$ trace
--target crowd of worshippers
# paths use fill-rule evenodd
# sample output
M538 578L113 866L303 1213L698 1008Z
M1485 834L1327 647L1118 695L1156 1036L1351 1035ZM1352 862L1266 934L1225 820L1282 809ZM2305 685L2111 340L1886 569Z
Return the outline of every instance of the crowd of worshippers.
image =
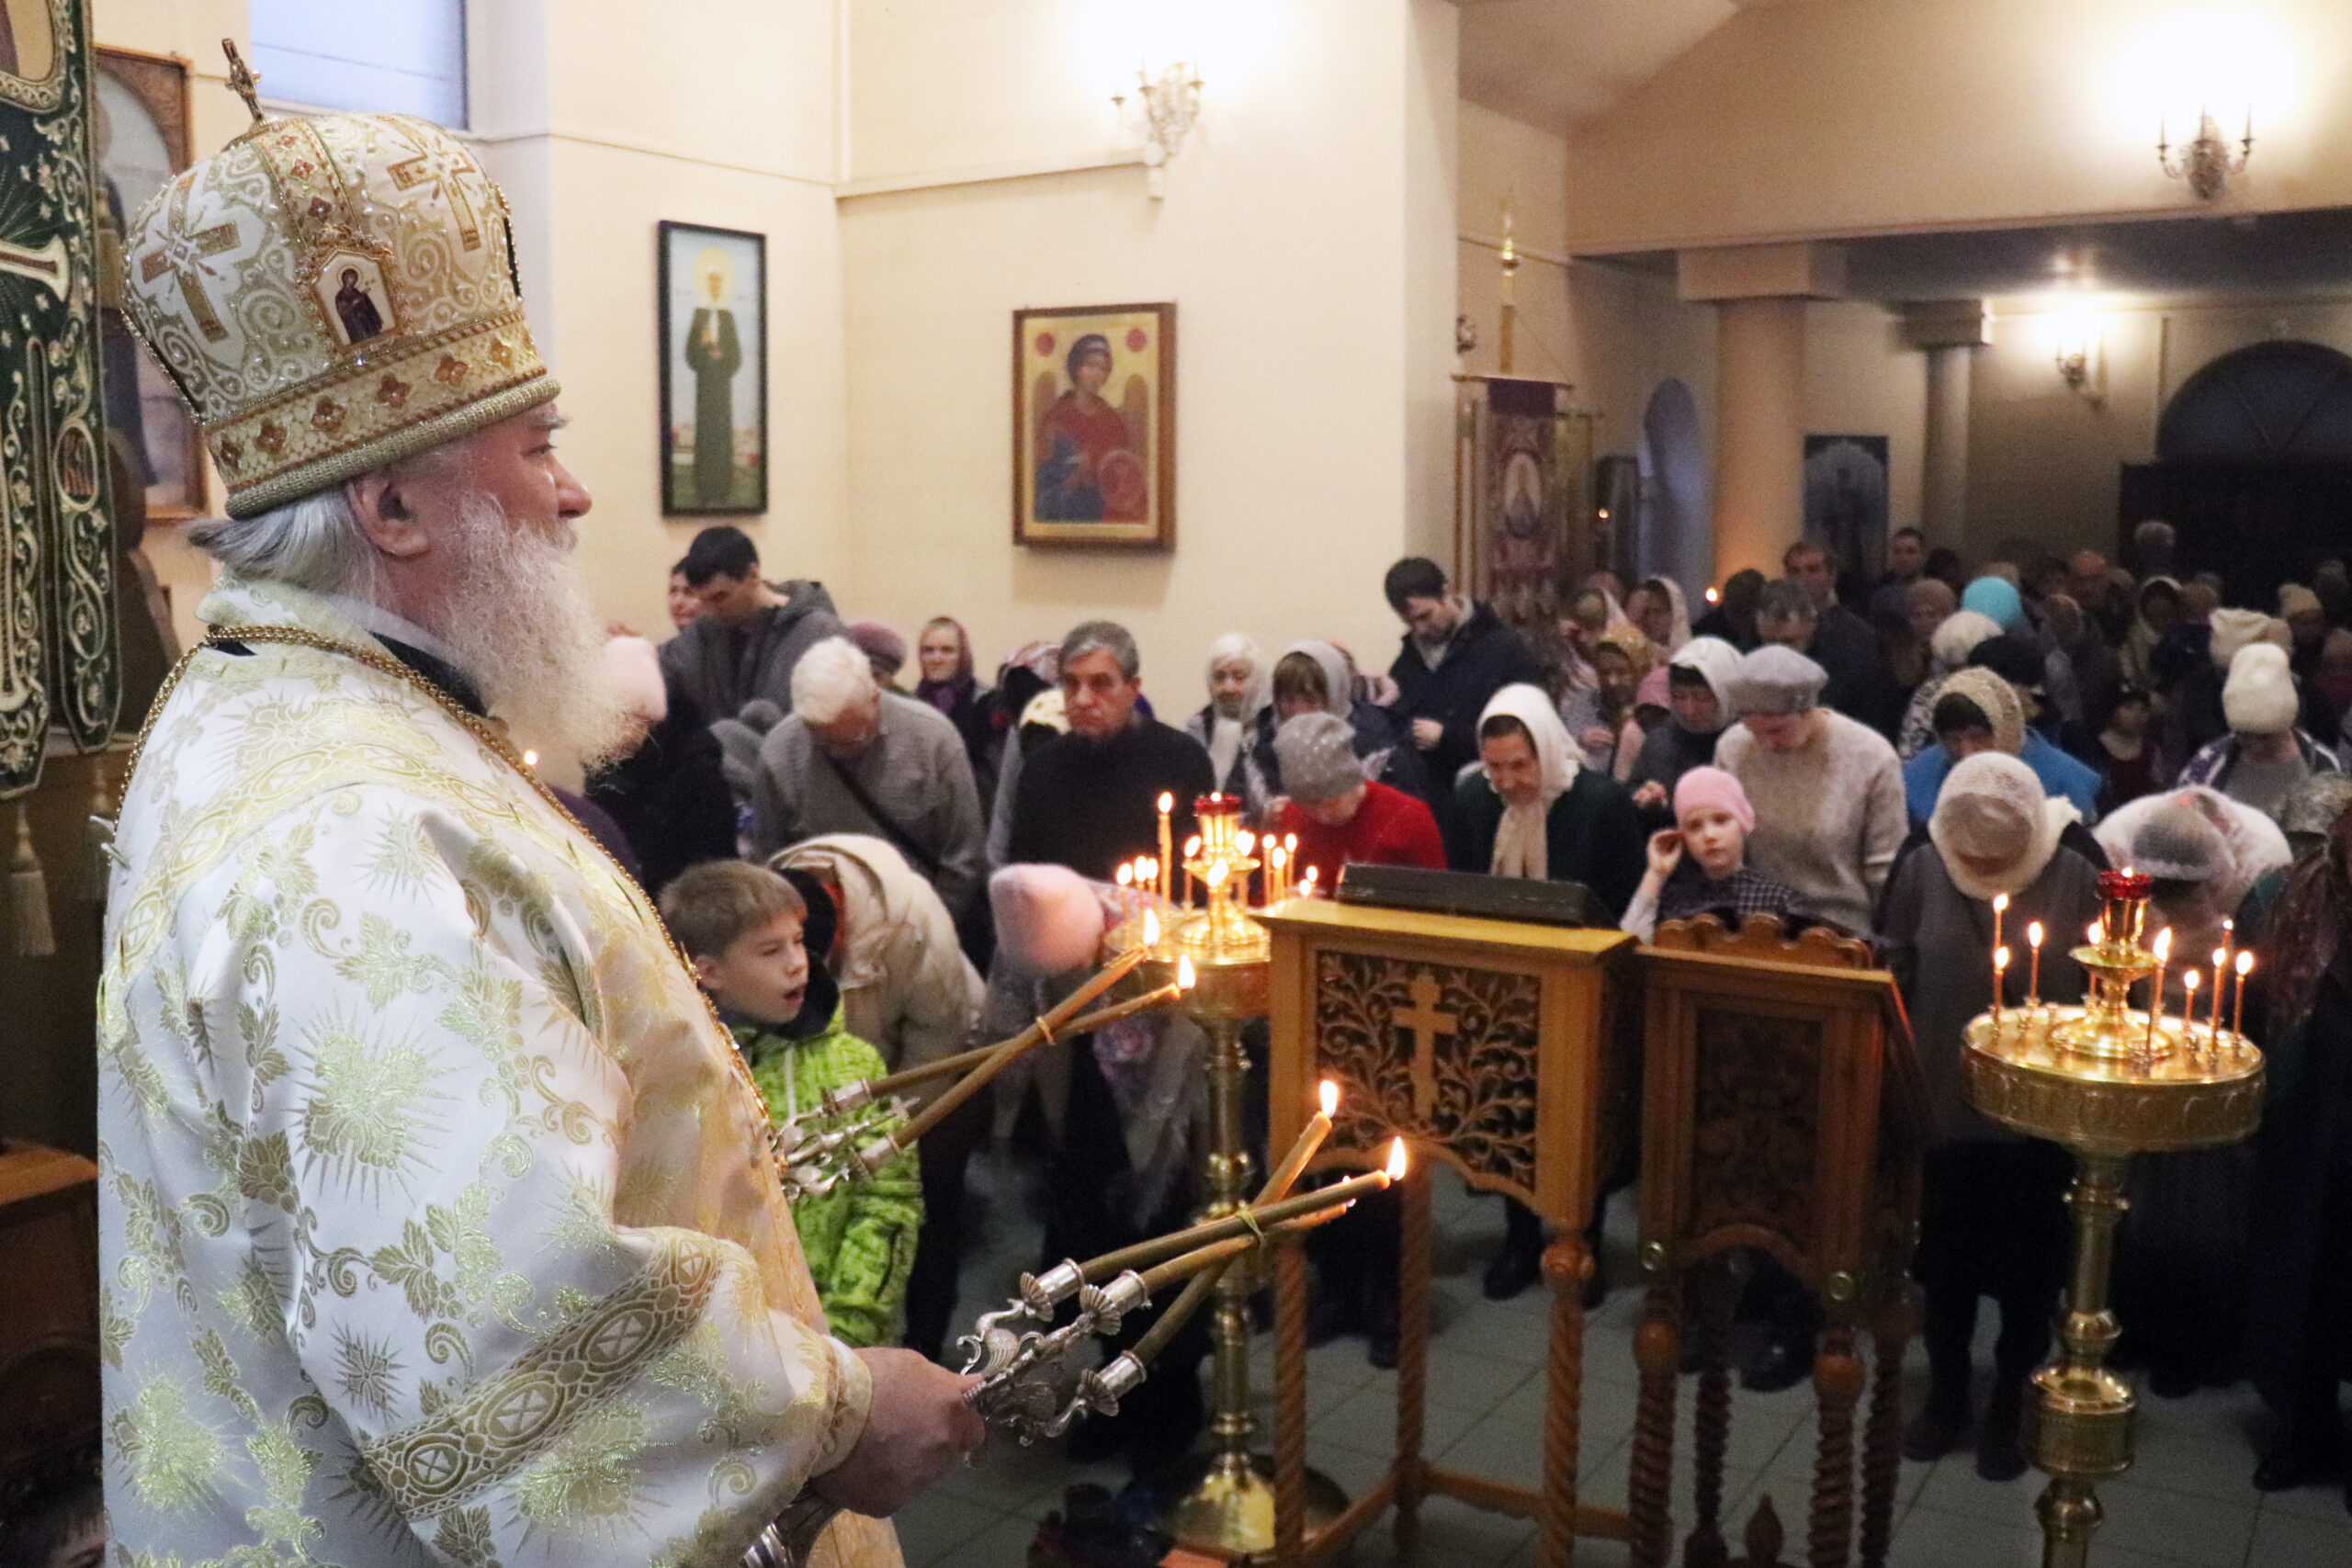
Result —
M1922 1461L1970 1446L1986 1478L2019 1476L2025 1376L2046 1355L2067 1258L2066 1156L1975 1115L1962 1096L1962 1030L1993 1004L1991 899L2006 893L2011 930L2081 931L2100 914L2095 873L2126 863L2156 879L2149 928L2172 927L2177 953L2235 943L2262 957L2246 1027L2271 1055L2269 1111L2253 1145L2137 1161L2119 1260L2120 1364L2142 1369L2158 1397L2251 1379L2279 1420L2254 1483L2299 1485L2343 1462L2337 1387L2352 1359L2352 788L2335 749L2352 723L2352 577L2328 559L2264 608L2225 606L2223 581L2172 574L2170 528L2147 524L2128 572L2091 552L1962 570L1956 556L1900 529L1877 581L1860 581L1822 544L1792 545L1775 581L1744 570L1693 605L1676 581L1593 575L1552 625L1510 627L1426 558L1396 562L1385 588L1404 636L1385 671L1327 637L1271 650L1238 634L1210 643L1195 686L1170 678L1147 700L1135 638L1103 619L1012 649L983 684L963 626L943 615L907 640L877 621L843 621L820 583L770 579L740 530L706 529L671 576L672 638L615 637L608 670L650 726L641 750L590 780L583 813L654 892L781 1120L835 1086L1012 1033L1090 974L1119 914L1113 871L1158 846L1158 799L1172 795L1181 844L1198 795L1229 792L1330 889L1347 863L1417 866L1581 884L1632 934L1702 915L1826 926L1871 941L1900 987L1930 1093L1932 1120L1917 1261L1931 1388L1903 1441ZM1094 1255L1183 1221L1195 1200L1205 1039L1182 1017L1153 1015L1034 1056L996 1100L973 1100L879 1179L796 1209L836 1333L941 1354L955 1309L967 1161L993 1131L1043 1161L1044 1261ZM1396 1356L1396 1208L1371 1202L1317 1235L1314 1336L1363 1335L1375 1365ZM1198 1319L1121 1414L1074 1433L1077 1458L1128 1451L1140 1474L1186 1449L1201 1423ZM1744 1300L1743 1382L1771 1390L1809 1375L1819 1313L1793 1279L1759 1258ZM1513 1203L1482 1286L1513 1296L1540 1275L1541 1222ZM1970 1351L1981 1297L1999 1309L1988 1394L1978 1394ZM2041 996L2078 1001L2086 978L2061 942L2043 957Z

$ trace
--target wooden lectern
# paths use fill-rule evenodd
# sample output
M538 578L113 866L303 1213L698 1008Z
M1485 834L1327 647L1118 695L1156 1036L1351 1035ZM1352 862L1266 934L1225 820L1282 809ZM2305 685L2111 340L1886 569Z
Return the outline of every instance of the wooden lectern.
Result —
M1741 1247L1760 1249L1795 1274L1821 1303L1826 1323L1815 1365L1819 1438L1807 1536L1813 1568L1846 1568L1854 1543L1855 1411L1865 1383L1854 1333L1870 1332L1877 1359L1864 1446L1860 1560L1867 1566L1884 1562L1899 1462L1902 1359L1917 1315L1907 1273L1917 1222L1926 1097L1893 976L1872 967L1869 945L1816 928L1783 941L1777 919L1760 915L1736 934L1705 916L1663 925L1638 959L1645 995L1640 1255L1649 1293L1634 1347L1641 1380L1629 1488L1634 1564L1662 1568L1670 1555L1669 1498L1678 1376L1684 1333L1694 1338L1701 1368L1693 1422L1695 1522L1683 1550L1687 1568L1720 1568L1730 1561L1718 1514L1731 1413L1724 1337L1738 1292L1730 1256ZM1768 1499L1747 1533L1749 1564L1777 1562L1781 1530Z
M1414 1160L1402 1190L1396 1446L1389 1471L1311 1541L1305 1539L1306 1261L1295 1240L1276 1247L1275 1560L1287 1568L1333 1556L1393 1504L1399 1543L1414 1539L1420 1499L1434 1492L1541 1523L1539 1563L1566 1568L1577 1532L1625 1540L1625 1516L1577 1504L1577 1455L1582 1346L1581 1289L1592 1265L1582 1242L1599 1183L1623 1152L1634 1129L1634 1035L1621 1024L1632 938L1612 930L1567 929L1295 899L1261 917L1272 931L1270 1147L1283 1148L1296 1136L1321 1077L1340 1081L1342 1111L1317 1166L1376 1167L1393 1134L1408 1140ZM1542 1491L1435 1468L1421 1454L1428 1357L1431 1164L1449 1165L1475 1187L1516 1197L1556 1227L1543 1269L1553 1292Z

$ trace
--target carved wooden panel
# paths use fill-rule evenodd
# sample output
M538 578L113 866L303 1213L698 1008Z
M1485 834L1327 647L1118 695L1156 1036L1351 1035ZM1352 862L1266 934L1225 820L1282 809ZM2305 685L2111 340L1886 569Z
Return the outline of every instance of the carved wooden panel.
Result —
M1801 1251L1810 1250L1820 1137L1821 1066L1825 1031L1818 1020L1768 1016L1702 1003L1697 1007L1692 1105L1692 1191L1689 1235L1699 1235L1730 1225L1758 1225L1784 1235Z
M1657 948L1700 952L1773 962L1802 964L1823 967L1866 970L1875 966L1871 943L1822 926L1805 927L1793 937L1783 936L1781 918L1764 912L1748 915L1736 932L1729 931L1719 917L1709 912L1690 919L1661 921L1650 944Z
M1325 951L1316 953L1314 1033L1318 1069L1340 1080L1343 1097L1335 1142L1374 1147L1395 1133L1445 1145L1465 1167L1532 1190L1535 1177L1536 1089L1541 983L1538 976L1374 955Z

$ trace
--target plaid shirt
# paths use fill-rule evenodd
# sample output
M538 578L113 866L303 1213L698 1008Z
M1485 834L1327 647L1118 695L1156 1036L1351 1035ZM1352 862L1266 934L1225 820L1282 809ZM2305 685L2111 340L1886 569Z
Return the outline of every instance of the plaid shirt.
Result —
M1802 896L1792 886L1747 866L1723 880L1710 880L1688 853L1661 886L1658 895L1658 920L1687 919L1707 912L1728 917L1725 923L1735 931L1749 914L1806 917Z

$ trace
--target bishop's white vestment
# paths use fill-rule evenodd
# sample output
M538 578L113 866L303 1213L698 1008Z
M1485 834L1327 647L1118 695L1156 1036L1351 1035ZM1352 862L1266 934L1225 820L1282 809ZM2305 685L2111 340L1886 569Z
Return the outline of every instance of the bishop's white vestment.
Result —
M120 812L99 1007L102 1322L107 1499L118 1562L134 1564L548 1565L729 1563L810 1477L838 1462L864 1428L871 1382L857 1358L829 1337L764 1143L765 1112L642 893L481 731L399 670L261 639L198 652L156 716ZM375 654L382 645L321 599L277 586L227 581L201 611L220 628L293 627ZM895 1564L888 1527L844 1516L828 1542L836 1562Z

